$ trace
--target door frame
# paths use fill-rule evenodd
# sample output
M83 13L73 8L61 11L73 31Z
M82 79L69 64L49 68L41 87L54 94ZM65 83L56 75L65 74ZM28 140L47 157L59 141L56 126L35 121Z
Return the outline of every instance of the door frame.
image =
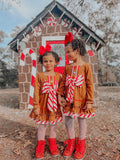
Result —
M47 41L49 42L49 41L55 41L55 42L58 41L58 44L59 44L59 41L64 41L65 38L65 36L44 36L42 37L42 46L46 46L46 43ZM68 63L68 58L67 58L66 51L64 52L65 53L65 65ZM63 67L65 67L65 66L61 67L61 68L63 68L62 70L64 69ZM54 43L53 43L54 44ZM57 43L56 44L57 44ZM57 68L57 67L56 68ZM44 70L44 69L43 69Z

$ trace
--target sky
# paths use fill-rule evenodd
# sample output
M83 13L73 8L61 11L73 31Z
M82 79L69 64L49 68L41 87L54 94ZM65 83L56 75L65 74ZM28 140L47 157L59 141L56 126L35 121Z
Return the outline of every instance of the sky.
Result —
M35 18L37 14L39 14L48 4L52 2L52 0L0 0L0 31L2 31L6 33L7 37L5 38L3 43L0 43L0 47L4 47L3 48L7 47L7 45L12 39L10 35L16 27L16 26L23 27L21 26L26 26L31 20L32 22L32 18ZM62 0L58 0L58 2L62 3L63 2Z

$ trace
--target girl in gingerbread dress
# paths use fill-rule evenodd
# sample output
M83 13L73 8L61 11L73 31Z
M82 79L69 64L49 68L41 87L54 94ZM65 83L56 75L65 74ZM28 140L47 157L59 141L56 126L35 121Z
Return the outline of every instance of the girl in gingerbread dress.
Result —
M57 156L59 152L56 143L56 123L62 121L62 116L61 112L60 107L57 103L57 97L56 93L58 89L59 82L61 78L60 74L56 72L54 72L54 68L57 63L59 62L59 58L57 54L55 52L51 51L51 46L49 45L47 45L45 49L42 45L39 50L40 54L40 56L39 60L44 67L46 71L38 73L36 77L35 88L34 92L33 105L33 109L30 115L30 117L36 121L39 124L38 129L38 138L35 156L38 160L39 159L43 158L44 154L45 138L45 133L47 126L48 124L49 126L49 137L48 141L49 143L49 147L50 151L53 156Z
M82 40L77 39L73 39L72 33L68 32L68 35L65 35L65 40L66 52L68 57L70 61L73 61L73 63L66 65L63 73L61 82L58 91L58 101L61 106L63 106L63 115L65 115L65 124L68 136L67 146L62 154L66 157L70 157L73 152L75 148L74 158L78 160L83 158L85 151L85 138L87 129L86 120L86 119L94 116L93 100L94 96L93 81L91 68L90 64L83 61L82 58L86 52L85 45ZM78 118L79 132L78 138L76 143L75 137L74 122L74 118ZM66 102L62 99L64 95Z

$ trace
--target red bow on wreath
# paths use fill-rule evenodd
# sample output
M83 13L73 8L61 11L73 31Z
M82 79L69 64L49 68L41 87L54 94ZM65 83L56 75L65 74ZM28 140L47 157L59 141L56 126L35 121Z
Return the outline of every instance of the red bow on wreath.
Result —
M43 55L46 51L50 52L51 51L51 47L48 43L46 46L47 47L41 46L40 47L39 52L42 57Z
M68 42L70 43L73 39L73 36L71 32L67 32L69 33L65 35L65 47Z

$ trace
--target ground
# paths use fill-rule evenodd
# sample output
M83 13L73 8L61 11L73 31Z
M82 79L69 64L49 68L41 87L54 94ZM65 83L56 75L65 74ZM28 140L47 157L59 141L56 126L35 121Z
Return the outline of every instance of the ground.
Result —
M95 107L96 115L95 117L87 120L88 128L86 139L86 152L84 160L120 160L120 87L99 87L99 101L97 106ZM0 160L34 160L34 156L36 144L37 125L31 120L28 116L30 112L29 110L24 110L18 109L18 93L19 95L18 89L5 89L0 91L0 148ZM62 153L64 149L64 141L67 137L64 125L64 120L62 123L58 124L57 129L57 141L58 147L60 151L60 155L56 158L51 157L49 152L47 139L48 137L48 128L47 130L46 137L45 156L44 160L54 160L52 159L64 160ZM78 128L77 123L75 123L75 129L77 134ZM73 155L70 159L68 160L73 160Z

